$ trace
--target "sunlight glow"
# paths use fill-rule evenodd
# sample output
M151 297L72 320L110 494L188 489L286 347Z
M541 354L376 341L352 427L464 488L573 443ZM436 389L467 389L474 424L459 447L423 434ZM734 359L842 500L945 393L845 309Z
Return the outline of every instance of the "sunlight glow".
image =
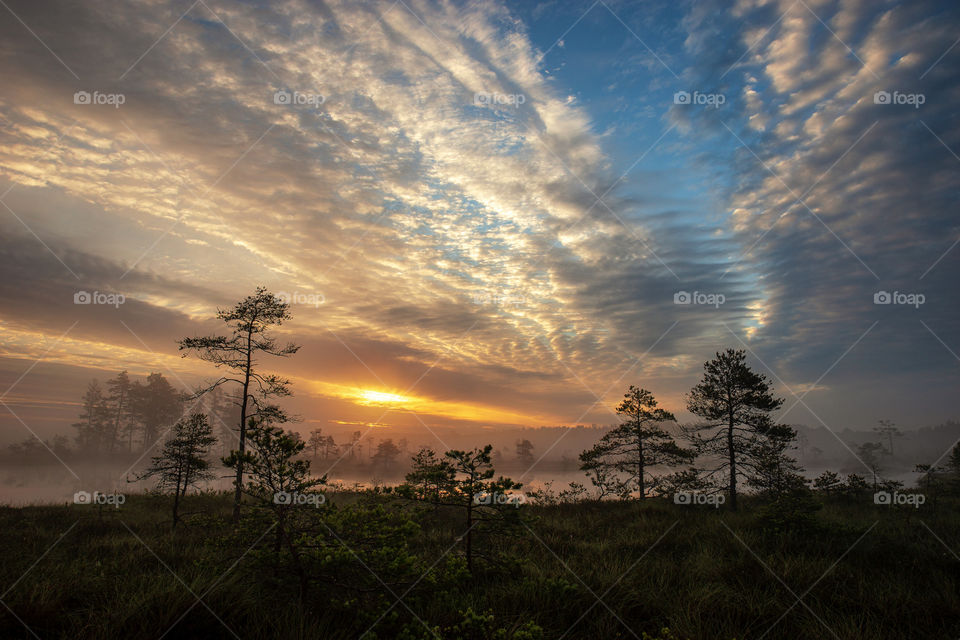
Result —
M382 404L403 403L410 402L411 398L396 394L383 392L372 390L363 390L358 394L362 404Z
M554 424L563 419L559 416L520 413L504 408L481 404L444 401L410 395L406 395L323 381L303 379L301 383L319 396L343 399L364 406L376 406L389 407L391 411L407 412L470 421L476 421L492 424L531 425Z

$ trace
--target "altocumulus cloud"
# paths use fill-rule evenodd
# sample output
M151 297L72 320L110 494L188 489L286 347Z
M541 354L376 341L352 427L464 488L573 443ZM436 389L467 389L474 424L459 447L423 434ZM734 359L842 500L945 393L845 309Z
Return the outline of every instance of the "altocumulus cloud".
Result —
M916 319L898 308L881 317L872 302L873 290L920 288L929 292L924 318L946 343L956 345L956 303L946 295L957 257L953 252L918 280L958 234L950 215L958 183L948 148L960 143L950 119L957 65L949 54L951 20L938 20L930 7L786 2L740 4L727 13L698 2L681 23L686 31L683 78L730 95L727 110L663 110L694 147L700 135L724 139L733 162L721 233L682 212L640 210L616 185L624 168L611 166L586 106L578 105L542 73L540 56L525 26L503 4L300 2L271 5L207 2L38 6L16 1L9 6L53 52L13 19L3 22L2 168L11 214L0 219L3 232L37 245L35 252L6 251L3 259L31 272L30 261L60 272L30 297L31 314L53 323L60 294L71 286L112 286L138 301L116 314L161 345L165 329L205 317L263 280L276 290L323 293L324 306L298 309L295 327L315 343L373 345L362 359L402 387L411 363L442 361L427 384L431 394L450 398L536 389L568 421L594 401L577 378L598 392L632 366L633 378L677 380L666 389L679 392L712 350L742 338L789 383L812 382L877 319L882 320L848 362L890 374L903 351L922 342L912 361L930 377L950 367L949 355ZM675 307L672 293L684 288L725 292L723 309ZM879 89L926 93L922 109L873 103ZM123 105L74 104L75 92L124 95ZM4 303L16 303L17 287L4 287ZM3 331L15 333L29 320L19 317ZM723 30L706 18L727 15ZM167 308L151 316L143 305Z
M960 168L956 105L960 99L956 42L957 9L952 3L823 1L817 2L758 2L746 0L726 12L716 3L699 3L687 17L687 47L695 62L688 71L694 85L721 87L736 107L725 112L673 110L670 116L689 126L691 113L704 137L727 140L734 170L728 198L730 226L741 242L731 266L758 284L761 303L751 347L785 380L813 382L825 374L822 385L838 391L820 398L828 412L840 396L851 408L868 409L864 421L895 411L906 418L918 405L939 404L956 384L959 307L953 292L960 255L953 247L960 235L956 214ZM923 292L927 300L921 308L872 304L876 291ZM882 399L876 389L895 386L902 392ZM887 98L897 92L900 105ZM933 414L946 418L948 409Z
M48 51L17 21L4 22L5 144L0 163L13 188L6 201L19 216L3 218L4 229L34 243L33 233L50 249L6 254L21 270L32 259L58 271L68 284L52 288L46 317L55 317L60 295L74 277L81 289L95 277L83 270L91 254L117 266L114 280L97 271L96 281L197 318L249 289L250 282L266 281L278 289L323 293L325 307L299 311L300 326L408 343L457 367L498 379L513 374L519 381L552 360L553 376L533 375L538 384L563 384L559 360L586 378L624 369L671 326L666 311L680 262L666 268L665 261L686 252L639 225L627 231L619 220L630 203L610 197L602 212L592 197L613 185L613 176L584 110L571 106L538 70L538 55L521 25L501 5L294 3L278 7L201 3L43 7L14 2L10 7L54 52ZM152 337L170 325L165 314L140 314L133 328ZM86 104L79 93L123 96L122 104ZM117 314L125 318L139 307L135 303ZM651 304L629 304L649 294ZM567 398L590 399L582 390Z

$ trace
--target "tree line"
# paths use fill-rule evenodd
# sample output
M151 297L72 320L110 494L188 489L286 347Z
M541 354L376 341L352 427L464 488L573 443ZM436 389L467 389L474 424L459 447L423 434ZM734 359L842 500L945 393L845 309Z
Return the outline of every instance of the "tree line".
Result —
M509 564L509 546L498 543L529 531L521 484L496 473L491 456L492 446L439 453L424 447L412 457L412 469L398 487L374 487L361 493L415 505L413 512L381 502L334 505L326 500L327 477L313 475L307 447L316 455L331 442L317 429L308 440L282 426L292 419L275 401L290 394L289 381L261 369L262 356L289 357L299 349L294 343L280 344L268 331L290 318L286 303L259 287L253 295L217 315L231 328L227 334L181 339L181 349L216 365L224 375L194 392L195 399L229 385L240 392L227 396L238 410L234 445L221 462L235 474L231 516L240 531L271 532L273 543L267 557L276 576L294 576L302 598L319 582L334 581L341 585L369 579L350 568L357 558L393 587L413 584L422 567L408 546L416 523L415 512L447 513L458 524L451 530L452 544L462 547L465 571L472 575L478 562L493 565ZM677 421L673 414L660 406L650 391L631 385L616 410L624 420L580 456L581 466L598 492L594 499L642 500L684 492L723 492L734 510L743 491L768 496L769 517L776 526L798 527L812 518L811 486L793 455L797 431L774 420L773 414L782 404L765 377L749 368L744 350L727 349L705 363L703 377L686 396L686 408L700 420L680 427L681 445L667 427ZM180 420L141 478L156 478L158 491L172 494L173 526L180 522L179 506L187 492L209 476L211 451L216 439L205 413L197 412ZM925 468L923 487L946 491L960 487L960 446L946 468ZM813 489L825 493L861 492L870 487L860 476L850 475L845 483L828 472L813 482ZM585 488L574 483L562 499L585 500ZM400 450L390 439L377 452L392 461ZM534 464L530 442L519 442L516 453ZM546 502L552 498L542 490L529 495Z
M545 511L521 509L528 495L543 503L552 499L545 490L521 494L522 484L496 473L491 445L439 453L424 447L412 456L412 468L401 484L342 493L311 471L311 460L335 454L332 438L315 429L306 440L284 426L294 419L276 403L290 393L289 381L266 372L266 357L289 357L299 348L273 339L269 330L290 317L285 303L260 287L256 292L230 309L217 312L228 328L223 334L186 338L179 342L185 356L196 355L220 368L222 376L177 399L180 412L169 431L153 434L161 444L140 478L155 480L157 492L170 495L173 528L188 519L181 513L185 496L211 476L216 444L229 447L219 458L235 480L228 503L212 507L230 509L224 538L213 546L238 553L234 565L285 598L296 597L301 606L324 606L344 616L373 611L362 626L400 626L399 604L428 593L451 594L459 585L488 579L504 585L503 576L522 574L535 522ZM705 363L703 377L686 396L686 407L699 421L677 427L674 414L659 406L651 391L631 385L615 410L624 420L579 457L596 490L593 496L575 482L561 499L569 501L637 500L692 491L727 495L727 504L735 509L743 493L761 494L764 526L796 533L811 517L810 497L813 493L860 496L871 487L862 476L823 475L810 485L792 454L797 432L776 422L773 415L782 404L765 377L749 369L744 351L728 349ZM960 446L943 467L922 469L921 488L928 492L960 492ZM541 630L533 622L495 630L482 618L477 637L542 638ZM210 407L219 393L231 435L216 438ZM549 584L554 604L577 596L572 589L555 580ZM387 439L374 454L393 462L402 448ZM532 443L517 442L517 457L535 466ZM440 637L440 631L422 623L429 635L401 633L389 637ZM445 550L439 558L423 555L425 541ZM564 527L562 544L576 551L573 530ZM358 431L340 456L353 454L361 438ZM598 504L583 511L598 516L614 505ZM215 522L210 513L202 513L193 522L203 526ZM141 425L134 440L151 447ZM105 419L100 421L109 438L115 433ZM384 590L401 596L385 599ZM476 617L469 608L464 619Z
M776 496L800 493L810 485L792 452L798 445L796 430L776 422L772 416L782 405L765 376L750 369L743 350L727 349L705 363L702 378L686 396L686 409L700 420L679 428L680 443L667 427L677 422L674 414L660 406L651 391L631 385L616 411L624 420L579 456L581 470L586 473L597 493L596 498L642 499L685 491L725 492L728 505L735 510L744 490ZM292 394L289 380L263 370L265 356L284 358L297 354L299 345L279 342L270 331L290 319L289 304L260 287L229 309L219 309L216 316L227 326L224 333L182 338L177 342L184 356L194 355L220 369L222 375L189 393L178 390L159 373L151 373L143 380L134 380L123 370L103 385L92 380L84 396L75 440L80 451L106 453L152 449L174 424L174 441L183 424L190 424L205 439L196 415L204 414L211 440L203 451L220 442L220 457L234 469L234 519L239 517L248 460L247 434L252 425L280 426L294 419L276 402ZM296 432L287 432L300 443L299 454L312 453L312 458L353 458L359 451L361 432L355 431L349 443L340 445L316 428L304 442ZM409 451L405 440L398 445L389 438L370 451L370 460L388 467ZM878 443L861 446L860 455L872 472L874 489L895 487L895 483L879 483ZM533 445L525 439L517 443L517 459L534 466ZM889 422L876 430L893 452L893 439L901 433ZM584 495L585 488L573 482L567 496ZM422 451L413 457L414 476L423 460ZM833 486L829 472L814 485ZM938 469L918 469L932 478ZM851 474L847 481L856 484L862 477Z
M227 445L229 439L227 435L234 420L231 401L220 388L200 397L177 388L160 372L149 373L142 379L137 379L124 370L102 383L96 378L89 382L80 402L80 411L76 422L72 423L74 434L72 441L64 435L57 436L47 445L56 452L70 452L99 457L147 451L154 447L177 421L187 413L202 411L219 427L215 430ZM42 450L43 446L32 437L24 442L8 446L11 453L21 452L26 454Z
M580 456L580 469L586 473L596 491L596 498L616 497L625 500L693 493L723 494L730 509L737 509L738 499L746 490L771 499L794 510L816 511L817 505L809 501L811 491L837 496L862 497L870 492L897 492L904 484L881 476L884 458L893 456L894 439L903 435L894 424L884 419L874 431L881 440L860 445L855 456L864 466L867 474L849 473L845 479L830 469L811 480L792 452L802 446L795 428L775 422L773 415L783 404L764 375L756 373L747 365L745 350L726 349L704 364L703 377L686 396L686 409L700 420L690 425L678 425L682 445L664 427L677 421L673 414L660 407L650 391L631 385L616 411L624 420ZM960 446L958 442L944 465L917 464L913 470L920 475L919 488L935 497L947 493L960 493ZM576 482L558 497L577 499L586 494L586 488ZM651 473L652 469L684 467L681 471Z
M111 454L123 451L142 451L151 447L163 430L181 415L185 394L177 389L160 373L151 373L143 380L131 379L127 371L122 371L106 381L104 386L96 378L89 383L81 401L81 408L78 421L72 425L76 431L75 440L78 450L84 453Z
M681 446L664 427L677 421L674 414L660 407L650 391L632 385L615 411L624 418L622 423L602 437L596 445L580 455L581 469L586 472L602 497L612 495L625 499L633 497L643 499L652 494L671 494L686 490L724 489L731 509L737 509L737 497L743 492L744 485L779 495L805 484L799 464L789 453L797 437L796 431L789 426L777 424L771 416L784 402L774 394L766 377L753 371L747 364L744 350L727 349L705 364L703 377L687 395L687 410L699 418L700 422L680 427L687 446ZM669 474L651 475L651 467L675 467L690 464L686 470Z

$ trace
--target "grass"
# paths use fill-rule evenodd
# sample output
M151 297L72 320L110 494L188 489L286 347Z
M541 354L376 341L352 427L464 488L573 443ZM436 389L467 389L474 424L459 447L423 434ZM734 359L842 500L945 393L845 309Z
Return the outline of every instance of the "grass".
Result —
M442 557L432 572L447 574L438 584L424 579L375 629L376 637L432 637L423 626L440 627L441 638L495 638L496 629L504 629L504 637L527 638L517 630L530 621L542 629L542 638L615 638L658 637L665 626L678 638L841 638L845 639L956 638L960 633L960 562L954 552L960 539L958 505L943 500L935 512L829 500L818 513L814 527L777 532L764 525L759 505L747 499L739 512L678 506L661 500L523 506L530 523L524 535L496 540L501 556L513 558L514 564L479 569L471 578L446 561L459 553L459 545L444 557L459 532L457 519L427 512L409 546L427 568ZM269 535L249 554L249 535L241 544L229 520L230 504L227 495L209 494L187 497L188 525L171 532L166 497L130 496L121 509L71 505L0 508L0 541L2 545L0 638L297 638L358 638L396 599L385 588L341 608L330 604L342 589L319 586L302 602L294 588L264 570L257 551L271 540ZM468 608L495 618L470 625L460 624ZM357 501L356 495L338 495L333 501ZM400 500L382 495L375 499L390 505Z

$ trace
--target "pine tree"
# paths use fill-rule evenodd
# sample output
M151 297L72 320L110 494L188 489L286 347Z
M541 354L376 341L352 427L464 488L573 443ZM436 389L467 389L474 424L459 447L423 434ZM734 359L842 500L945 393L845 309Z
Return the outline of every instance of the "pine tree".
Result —
M143 384L138 382L131 385L130 392L130 410L132 418L137 423L142 434L143 449L148 450L153 447L164 432L170 428L182 417L184 396L160 373L150 373Z
M430 449L421 450L414 458L413 470L407 476L407 484L400 487L398 492L402 495L429 501L438 507L451 507L459 510L464 520L464 550L468 570L473 572L475 556L482 555L490 559L488 555L478 552L474 544L475 535L479 533L501 535L509 533L520 521L517 505L526 497L507 493L519 489L522 485L502 476L494 479L495 472L491 460L492 445L487 444L484 448L470 451L456 450L447 451L442 460Z
M843 481L838 473L828 470L826 470L813 480L813 485L814 489L829 495L836 493L843 487Z
M604 435L594 447L580 454L581 470L594 473L594 484L602 482L607 493L615 493L625 499L634 495L641 499L645 498L650 487L648 481L649 467L657 465L677 465L694 459L693 452L679 447L673 438L660 425L675 421L674 415L660 407L650 391L631 385L623 400L616 408L617 413L624 417L624 422Z
M244 492L255 499L260 507L268 509L273 515L276 525L275 550L279 552L284 543L292 545L288 523L294 508L299 505L299 497L309 495L315 487L325 482L327 477L315 478L311 476L309 460L297 459L306 446L300 435L292 431L284 432L282 428L270 423L269 418L250 418L246 429L251 447L242 453L236 450L223 460L225 466L232 469L244 467L249 480L243 488Z
M379 443L376 449L376 452L373 457L374 463L383 467L392 467L400 453L400 449L395 444L392 439L386 439Z
M688 397L687 407L690 412L704 419L703 423L688 428L687 432L698 454L719 460L707 474L710 478L725 473L727 477L727 490L731 509L737 509L738 480L753 477L757 472L758 456L762 456L761 441L775 426L770 414L782 405L783 400L774 396L765 376L755 373L746 363L746 356L743 350L728 349L704 364L704 377L691 391Z
M802 474L802 468L795 458L786 453L793 448L798 433L789 426L775 425L759 436L752 453L755 461L753 472L748 483L761 492L777 498L803 490L807 485L807 480Z
M112 417L112 424L109 436L108 450L112 452L119 444L122 438L126 436L128 452L132 450L133 423L131 416L130 399L132 384L125 369L107 382L108 394L108 400Z
M516 445L516 452L518 460L527 467L531 466L534 462L534 457L533 453L534 445L527 439L520 439Z
M881 442L866 442L857 448L858 458L867 466L871 473L873 480L873 486L875 492L878 486L878 481L882 467L881 459L886 450Z
M87 453L102 453L110 423L110 412L107 399L98 380L94 379L89 383L82 400L82 407L78 422L71 425L77 429L76 441L79 449Z
M322 433L322 430L318 428L311 431L307 444L312 454L312 458L316 459L318 457L320 450L324 447L326 440Z
M295 354L300 347L292 343L281 345L268 333L269 329L290 319L289 305L260 286L255 292L229 309L218 310L217 317L229 326L230 334L180 339L179 346L181 350L196 352L199 358L227 370L227 374L205 389L198 391L199 396L225 383L238 385L240 392L237 401L240 410L238 426L239 440L236 459L236 473L233 518L239 520L246 445L246 431L249 418L265 418L269 412L271 420L283 414L278 407L269 403L269 398L290 396L289 381L276 375L261 373L256 357L261 354L283 357Z
M175 424L172 437L166 441L159 455L153 457L151 465L142 477L156 477L158 490L167 491L172 489L174 497L172 511L174 529L180 520L179 511L181 500L191 487L195 487L202 481L214 477L207 456L212 445L216 442L206 416L201 413L195 413L187 419L182 419Z

